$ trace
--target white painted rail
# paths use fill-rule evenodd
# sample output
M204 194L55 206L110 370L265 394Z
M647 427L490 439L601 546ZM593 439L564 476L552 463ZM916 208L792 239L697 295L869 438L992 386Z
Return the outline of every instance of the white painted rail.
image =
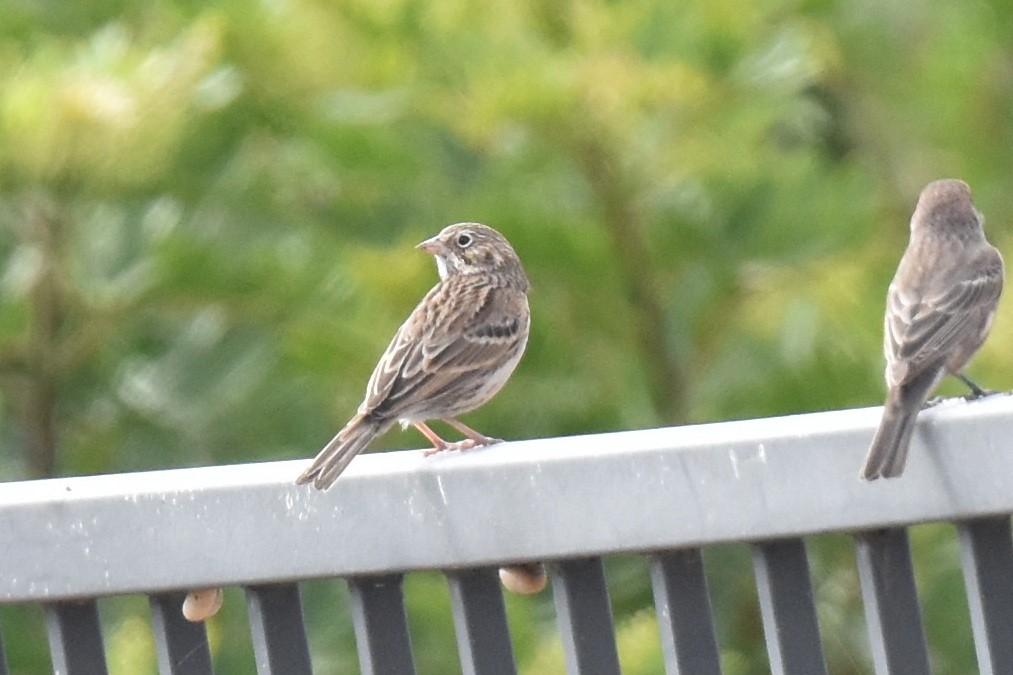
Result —
M423 568L449 572L464 631L479 635L473 598L498 596L487 576L469 577L470 571L518 561L550 560L561 624L612 630L599 557L622 551L650 554L656 598L671 631L662 637L671 672L706 672L717 663L712 629L680 643L678 599L687 592L694 608L685 625L711 617L698 549L720 542L749 542L753 547L772 669L776 672L825 672L809 587L803 538L825 532L854 533L877 669L899 663L928 665L913 580L905 526L926 521L958 522L979 661L1013 673L1013 647L997 638L1013 633L1013 550L1008 517L1013 511L1013 397L1000 395L970 403L951 400L921 413L905 476L866 484L856 477L881 409L873 408L661 429L506 443L485 449L425 458L417 451L362 455L327 493L292 484L305 462L294 461L0 484L0 603L46 602L142 592L156 599L180 589L240 585L251 587L251 617L256 609L262 635L255 642L270 657L269 599L290 615L298 616L298 580L322 577L351 577L362 629L363 670L382 672L368 644L369 621L385 616L398 625L399 575ZM58 601L50 622L51 643L65 646L60 632L77 621L99 633L96 616L79 617ZM571 629L566 653L572 672L585 671L588 656ZM612 663L598 644L592 662ZM411 649L398 652L401 666L411 665ZM170 652L166 646L163 671L172 673ZM301 647L297 661L309 668Z

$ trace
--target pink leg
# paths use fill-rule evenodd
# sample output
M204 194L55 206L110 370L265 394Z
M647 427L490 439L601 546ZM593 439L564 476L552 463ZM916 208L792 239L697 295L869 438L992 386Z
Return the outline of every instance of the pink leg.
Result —
M457 444L461 450L500 443L502 440L486 436L455 419L451 418L442 418L444 422L452 426L466 436L468 440L461 442Z
M423 422L416 422L412 424L434 445L433 449L424 451L423 455L426 457L450 449L456 449L444 440L426 424Z

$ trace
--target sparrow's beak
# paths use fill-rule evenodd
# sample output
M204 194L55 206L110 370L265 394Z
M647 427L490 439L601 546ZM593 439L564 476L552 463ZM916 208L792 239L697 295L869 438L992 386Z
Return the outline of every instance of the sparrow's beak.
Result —
M416 248L436 257L444 248L443 244L438 241L437 237L433 237L422 242L417 245Z

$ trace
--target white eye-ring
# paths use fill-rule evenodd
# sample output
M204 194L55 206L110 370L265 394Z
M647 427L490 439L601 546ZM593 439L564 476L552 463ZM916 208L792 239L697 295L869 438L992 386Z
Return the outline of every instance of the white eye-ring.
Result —
M471 234L467 233L461 233L457 238L456 242L458 246L462 248L466 248L473 243L473 238Z

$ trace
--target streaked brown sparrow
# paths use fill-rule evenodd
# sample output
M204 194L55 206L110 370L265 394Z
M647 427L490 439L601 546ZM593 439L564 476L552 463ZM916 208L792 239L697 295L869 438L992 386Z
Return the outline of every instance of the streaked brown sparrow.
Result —
M426 455L446 450L460 450L498 442L459 422L456 418L485 404L502 388L519 362L529 334L530 316L527 295L530 285L519 258L507 240L493 228L477 223L461 223L448 226L440 233L417 246L436 258L440 279L401 326L378 363L368 383L365 399L347 425L321 450L309 468L297 478L297 484L313 483L320 491L328 488L362 449L397 422L414 425L435 446ZM466 436L466 440L451 444L439 437L425 422L432 419L442 419Z

